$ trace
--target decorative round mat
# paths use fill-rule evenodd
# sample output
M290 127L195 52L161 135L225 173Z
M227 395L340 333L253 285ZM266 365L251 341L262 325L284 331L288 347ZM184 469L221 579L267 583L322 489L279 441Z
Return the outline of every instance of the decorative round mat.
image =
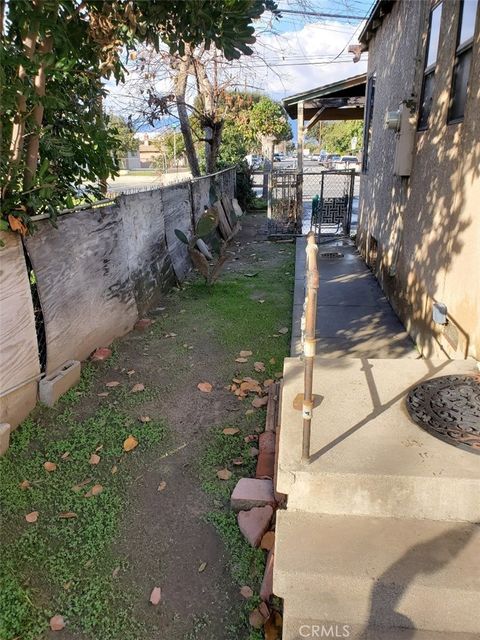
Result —
M410 391L407 398L407 408L412 419L421 427L435 436L449 443L468 451L480 454L480 375L450 375L431 379L417 386Z

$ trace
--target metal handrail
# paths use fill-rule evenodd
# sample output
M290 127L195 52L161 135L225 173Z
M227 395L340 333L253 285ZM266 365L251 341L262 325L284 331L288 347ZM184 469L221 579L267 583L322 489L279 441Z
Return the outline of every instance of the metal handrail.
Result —
M311 423L314 405L313 386L313 370L316 351L316 341L315 337L316 321L317 300L319 285L319 275L317 263L318 248L314 232L310 231L307 236L306 257L306 290L303 321L304 329L303 345L304 363L304 389L302 406L303 426L302 455L302 462L308 463L310 458Z

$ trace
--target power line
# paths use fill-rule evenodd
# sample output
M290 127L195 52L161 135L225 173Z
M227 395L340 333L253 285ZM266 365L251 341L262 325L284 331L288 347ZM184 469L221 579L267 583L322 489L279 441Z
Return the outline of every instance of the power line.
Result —
M303 11L297 10L284 9L280 9L280 13L285 13L304 16L308 16L328 18L336 18L350 20L358 19L363 20L365 16L361 15L352 15L338 14L318 12Z

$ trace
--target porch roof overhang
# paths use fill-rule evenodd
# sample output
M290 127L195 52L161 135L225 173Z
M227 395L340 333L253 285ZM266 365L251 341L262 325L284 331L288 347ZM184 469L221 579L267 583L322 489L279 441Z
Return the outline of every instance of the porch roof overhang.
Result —
M309 121L309 128L318 121L329 120L350 120L363 119L366 87L366 74L364 73L333 83L285 98L283 104L289 116L293 119L298 119L298 105L303 102L305 121Z

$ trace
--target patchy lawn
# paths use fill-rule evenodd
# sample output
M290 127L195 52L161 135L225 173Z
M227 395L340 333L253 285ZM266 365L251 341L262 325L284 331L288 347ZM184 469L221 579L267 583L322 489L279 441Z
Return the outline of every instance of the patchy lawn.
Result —
M54 409L39 408L13 435L10 451L0 462L0 497L3 518L0 611L0 638L29 640L54 637L64 640L144 640L237 640L261 637L248 627L247 614L258 602L256 596L245 602L238 589L247 584L257 593L263 572L264 552L250 548L238 531L234 514L228 508L229 495L238 478L253 473L256 462L244 437L263 430L265 409L252 410L251 399L239 400L228 388L234 376L250 376L261 382L281 375L282 361L289 350L293 277L293 245L269 243L259 236L263 216L248 216L220 281L210 288L195 278L170 294L150 315L156 322L144 332L136 331L115 343L114 356L103 365L85 365L80 385L68 393ZM53 614L61 614L68 623L62 632L51 633L47 623ZM154 585L162 588L162 602L156 607L148 602ZM122 444L131 434L140 444L126 453ZM228 469L233 475L226 481L216 477L219 469ZM241 350L252 351L246 362L235 362ZM196 387L199 382L210 382L213 391L206 393ZM37 510L37 522L28 523L24 516ZM101 493L88 497L93 486L101 485ZM49 472L42 465L52 461L57 469ZM139 382L146 388L134 394L131 389ZM266 370L255 371L254 362L263 362ZM222 432L228 426L239 430L231 435Z

